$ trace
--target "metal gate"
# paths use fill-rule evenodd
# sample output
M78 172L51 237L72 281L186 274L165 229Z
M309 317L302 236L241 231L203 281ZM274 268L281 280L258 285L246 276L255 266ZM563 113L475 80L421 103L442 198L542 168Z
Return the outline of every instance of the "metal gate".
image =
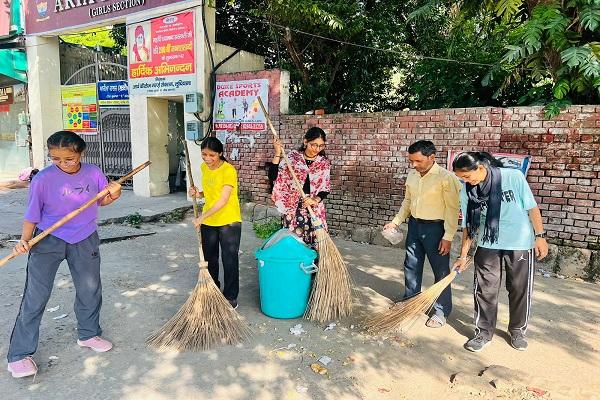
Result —
M85 155L85 161L100 166L106 176L112 179L117 179L127 174L132 168L131 143L130 118L128 107L103 107L99 109L99 133L96 135L85 135L84 138L88 145L88 149ZM132 182L128 182L125 186L130 186Z
M132 168L131 137L129 107L99 107L98 134L81 134L87 144L87 148L83 161L99 166L107 177L111 179L117 179L127 174ZM102 80L127 80L127 59L123 56L103 53L84 48L76 47L61 43L61 80L63 85L74 84L96 83ZM124 184L125 188L132 188L132 179Z

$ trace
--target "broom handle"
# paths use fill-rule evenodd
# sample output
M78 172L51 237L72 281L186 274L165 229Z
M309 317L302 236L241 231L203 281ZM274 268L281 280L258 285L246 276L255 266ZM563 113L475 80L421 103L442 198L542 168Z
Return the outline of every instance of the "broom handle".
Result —
M35 237L28 241L28 244L30 248L42 240L57 229L78 215L86 209L109 194L108 188L106 188L101 191L93 198L75 210L71 212ZM126 175L117 180L116 183L121 184L151 164L151 161L146 161ZM14 254L14 253L0 259L0 267L4 266L9 261L19 255L21 253Z
M186 155L185 160L186 158L186 168L187 172L186 174L189 180L190 186L195 186L192 174L191 163L190 158L189 151L186 138L183 141ZM206 263L202 246L202 240L201 236L200 227L195 229L199 244L199 250L200 262L201 266ZM196 197L192 197L194 215L197 219L199 216L199 210Z
M303 192L303 187L300 183L290 163L287 155L285 151L283 151L283 156L289 172L292 177L298 191L303 199L307 197L307 194ZM264 105L260 96L257 97L267 122L272 133L275 138L279 138L279 137L271 121L268 113ZM306 206L312 218L316 218L311 206Z

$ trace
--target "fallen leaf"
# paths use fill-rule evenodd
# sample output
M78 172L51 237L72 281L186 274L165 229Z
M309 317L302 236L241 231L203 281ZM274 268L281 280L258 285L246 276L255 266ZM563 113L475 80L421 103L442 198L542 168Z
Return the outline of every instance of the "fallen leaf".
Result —
M391 390L390 389L382 388L378 388L378 392L383 393L389 393Z
M545 390L533 387L526 387L526 390L532 392L537 396L539 397L544 396L547 392Z
M328 373L328 369L322 366L322 365L318 363L314 363L310 365L310 366L313 372L318 373L316 374L324 375Z

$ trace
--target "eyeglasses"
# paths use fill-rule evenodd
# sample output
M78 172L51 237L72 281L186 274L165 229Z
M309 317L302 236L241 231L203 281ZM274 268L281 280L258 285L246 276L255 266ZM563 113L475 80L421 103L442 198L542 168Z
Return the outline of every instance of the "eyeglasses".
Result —
M321 145L314 143L308 143L309 146L313 149L317 150L321 150L325 148L326 146L326 144L321 144Z
M55 160L51 159L51 162L56 165L72 166L76 165L79 161L80 160Z

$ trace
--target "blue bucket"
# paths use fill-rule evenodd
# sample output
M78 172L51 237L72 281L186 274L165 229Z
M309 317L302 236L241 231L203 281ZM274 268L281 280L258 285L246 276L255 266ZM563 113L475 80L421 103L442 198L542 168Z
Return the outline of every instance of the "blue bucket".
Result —
M285 319L301 317L305 312L310 293L312 281L312 274L317 271L314 261L317 256L316 251L310 248L295 235L287 229L283 228L269 237L255 253L258 263L258 271L260 294L261 309L264 314L274 318Z

